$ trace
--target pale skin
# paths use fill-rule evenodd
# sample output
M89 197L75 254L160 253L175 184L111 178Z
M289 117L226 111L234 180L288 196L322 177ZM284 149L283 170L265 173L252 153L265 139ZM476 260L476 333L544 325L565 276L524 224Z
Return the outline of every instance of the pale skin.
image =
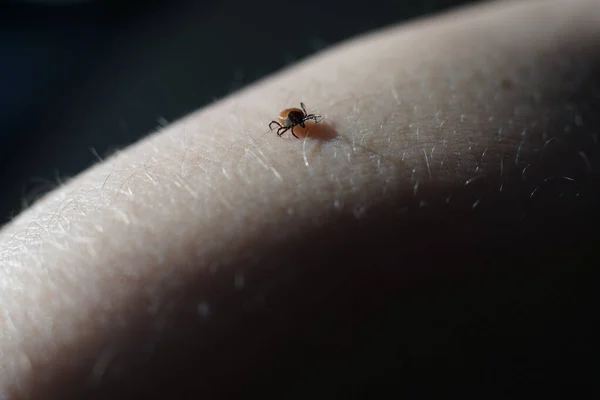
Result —
M475 7L385 30L342 44L199 111L107 159L47 195L0 230L0 398L60 398L79 391L107 390L106 398L118 398L123 382L152 388L153 379L174 366L147 356L199 352L197 347L230 340L231 329L254 346L252 335L269 338L278 333L233 328L247 306L272 318L296 313L299 306L281 293L301 293L314 308L339 276L358 280L371 267L374 274L401 261L408 271L420 268L423 258L416 246L426 254L445 247L478 246L480 220L519 220L558 184L564 189L590 173L597 156L594 134L600 128L585 107L591 73L598 68L597 49L600 44L600 8L595 0L509 1ZM339 135L330 140L269 135L267 125L284 108L295 107L302 101ZM226 368L198 355L197 370L242 373L256 354L249 351L243 360ZM457 232L441 222L450 219L462 221ZM434 260L426 268L442 268L453 260ZM540 220L556 212L540 210ZM197 387L211 387L196 376ZM186 329L182 339L173 333ZM171 384L186 385L185 378ZM419 220L433 223L423 228Z

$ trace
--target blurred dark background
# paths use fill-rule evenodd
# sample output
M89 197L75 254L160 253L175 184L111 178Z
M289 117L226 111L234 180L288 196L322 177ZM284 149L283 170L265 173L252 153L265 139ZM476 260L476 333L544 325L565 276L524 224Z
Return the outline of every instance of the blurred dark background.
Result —
M394 1L372 0L362 4L344 1L303 0L298 2L227 0L118 1L98 0L31 0L2 2L0 6L0 170L2 185L0 200L0 224L5 223L29 203L67 177L75 175L96 161L95 151L102 157L139 139L166 121L171 121L314 52L358 34L408 19L436 12L475 1L457 0Z

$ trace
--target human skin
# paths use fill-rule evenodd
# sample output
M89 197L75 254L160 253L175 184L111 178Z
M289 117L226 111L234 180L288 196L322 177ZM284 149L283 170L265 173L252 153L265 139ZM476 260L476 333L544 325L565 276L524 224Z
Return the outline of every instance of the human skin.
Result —
M326 51L186 117L91 168L45 196L0 231L0 398L62 398L83 393L91 398L118 398L134 392L174 394L182 386L191 394L224 393L260 365L269 362L270 352L313 318L338 313L348 320L373 313L387 301L400 301L410 282L426 276L448 274L467 259L489 260L491 250L500 248L524 268L536 268L515 243L589 213L597 194L593 177L597 162L598 51L600 43L600 8L596 1L499 1L365 35ZM320 131L335 132L336 137L279 138L266 127L282 108L299 106L300 100L323 119Z

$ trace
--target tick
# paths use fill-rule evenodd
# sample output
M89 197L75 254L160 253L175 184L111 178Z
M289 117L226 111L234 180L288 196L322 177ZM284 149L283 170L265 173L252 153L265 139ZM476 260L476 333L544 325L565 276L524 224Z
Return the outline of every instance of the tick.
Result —
M310 114L307 113L304 103L300 102L301 108L289 108L281 111L278 116L278 120L271 120L268 127L273 131L272 125L278 125L277 134L280 138L286 131L291 130L292 135L297 138L299 138L294 132L294 127L299 126L303 128L306 128L305 122L312 119L316 124L320 115Z

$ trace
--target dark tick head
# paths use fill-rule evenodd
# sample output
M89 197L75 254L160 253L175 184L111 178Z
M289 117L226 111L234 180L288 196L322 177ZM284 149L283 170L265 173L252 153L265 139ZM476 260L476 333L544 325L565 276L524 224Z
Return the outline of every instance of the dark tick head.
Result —
M303 126L304 122L304 119L305 115L303 111L295 109L290 111L287 116L290 122L294 125L299 125Z

